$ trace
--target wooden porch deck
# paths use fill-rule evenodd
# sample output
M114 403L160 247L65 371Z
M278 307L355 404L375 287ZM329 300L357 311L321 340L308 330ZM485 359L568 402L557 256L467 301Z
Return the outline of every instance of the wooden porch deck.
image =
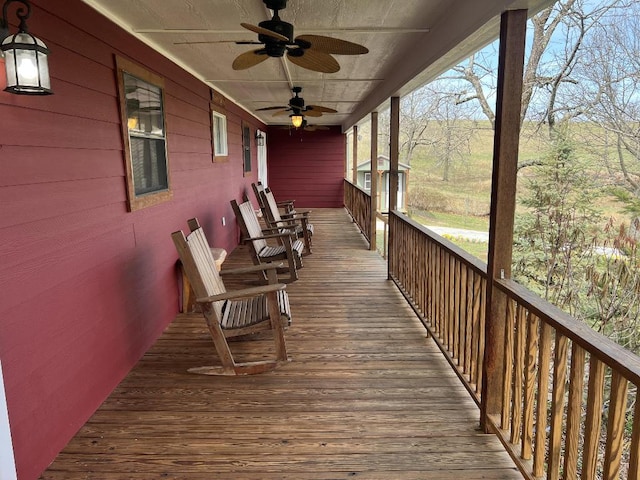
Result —
M478 409L393 283L386 279L386 265L379 255L366 249L366 243L343 209L313 210L314 254L305 258L299 281L288 286L294 320L286 334L291 361L270 373L247 377L211 377L186 373L189 367L215 364L218 360L201 315L180 315L40 478L44 480L81 479L129 480L174 479L384 479L523 479L496 437L478 431ZM232 344L239 354L261 352L273 342L268 338ZM251 263L247 252L240 247L226 260L224 268Z

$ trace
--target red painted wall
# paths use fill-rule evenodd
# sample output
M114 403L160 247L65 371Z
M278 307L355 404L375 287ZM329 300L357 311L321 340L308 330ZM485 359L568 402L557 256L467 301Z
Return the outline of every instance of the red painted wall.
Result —
M303 130L291 130L274 127L268 129L267 143L268 184L277 199L294 199L297 207L312 208L330 207L329 208L343 207L343 184L346 156L346 136L341 133L340 127L332 127L328 130L307 131Z
M249 121L252 130L265 127L235 105L227 103L229 154L227 162L212 163L209 88L129 35L78 0L34 0L29 30L45 41L51 50L50 65L54 95L47 97L16 96L0 91L0 314L0 349L17 467L20 480L36 479L171 321L179 310L174 249L169 233L186 227L186 219L198 215L212 244L231 250L237 245L237 233L229 199L240 199L257 177L254 148L252 172L244 177L241 153L241 121ZM127 58L165 78L168 148L173 196L172 201L134 212L127 212L123 155L114 54Z

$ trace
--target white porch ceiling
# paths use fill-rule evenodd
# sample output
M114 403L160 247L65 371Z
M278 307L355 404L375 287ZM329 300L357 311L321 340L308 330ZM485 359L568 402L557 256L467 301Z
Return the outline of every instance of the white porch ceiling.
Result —
M311 124L340 125L346 130L377 108L391 96L404 94L436 77L470 53L498 37L500 15L504 10L528 8L530 16L554 0L289 0L287 8L279 12L280 18L294 25L294 35L313 34L335 37L366 46L370 53L363 55L335 55L342 68L336 73L328 74L309 71L280 58L271 58L247 70L236 71L230 66L237 56L260 45L236 45L234 41L257 40L257 34L240 27L241 21L255 25L273 16L261 0L82 0L208 84L267 124L283 124L288 120L286 116L273 116L271 112L255 112L258 108L288 104L292 86L300 86L306 103L335 109L339 112L308 119ZM181 44L188 42L213 42Z

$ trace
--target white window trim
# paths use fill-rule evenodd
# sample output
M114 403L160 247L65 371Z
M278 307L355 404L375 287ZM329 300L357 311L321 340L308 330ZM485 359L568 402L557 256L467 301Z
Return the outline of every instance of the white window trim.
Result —
M224 156L228 156L227 124L226 115L220 113L212 110L213 137L214 151L214 156L219 157ZM220 146L216 140L219 136L222 140ZM217 133L218 125L222 127L220 132ZM217 123L216 119L221 120Z
M369 172L365 172L364 175L364 189L366 190L370 190L371 188L371 173Z

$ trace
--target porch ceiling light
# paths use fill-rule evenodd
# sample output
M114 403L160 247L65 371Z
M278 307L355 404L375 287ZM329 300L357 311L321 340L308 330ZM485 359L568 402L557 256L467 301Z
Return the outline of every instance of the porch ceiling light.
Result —
M26 21L31 13L31 6L28 0L6 0L3 7L3 16L0 20L0 49L3 53L6 73L6 86L5 91L16 94L31 95L48 95L53 93L50 87L50 81L48 63L48 57L49 51L44 42L29 33ZM20 21L18 34L10 35L7 16L8 6L13 3L23 4L16 10L16 15Z
M303 116L298 114L292 114L290 116L292 124L295 128L300 128L303 122Z

